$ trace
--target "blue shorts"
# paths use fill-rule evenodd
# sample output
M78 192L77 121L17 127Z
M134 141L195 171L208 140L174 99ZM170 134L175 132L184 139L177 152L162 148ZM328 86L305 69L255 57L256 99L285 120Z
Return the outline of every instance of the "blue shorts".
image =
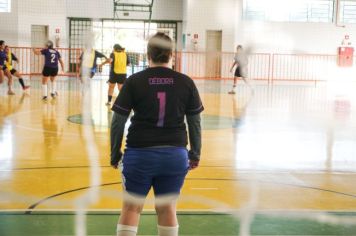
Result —
M92 67L90 70L90 75L92 78L95 74L97 70L97 68L96 67Z
M156 196L158 195L175 194L179 194L184 182L184 180L189 168L187 148L182 147L166 147L162 148L126 148L123 159L123 169L122 171L123 185L126 191L137 195L146 196L152 186Z

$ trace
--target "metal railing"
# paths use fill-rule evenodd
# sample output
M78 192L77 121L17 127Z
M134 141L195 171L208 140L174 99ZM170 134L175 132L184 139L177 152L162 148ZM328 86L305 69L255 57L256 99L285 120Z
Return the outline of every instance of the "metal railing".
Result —
M248 74L250 79L265 81L271 83L278 81L309 81L316 82L329 80L337 76L356 76L356 66L346 67L339 67L337 64L337 55L297 54L283 54L253 53L248 56ZM234 53L226 52L219 53L211 52L186 52L180 51L174 53L172 63L173 69L197 79L232 79L234 75L230 70L233 62ZM39 55L35 55L30 47L12 47L11 50L20 60L20 64L14 64L14 67L24 75L31 76L40 75L43 67L43 56ZM65 64L65 70L59 74L61 76L78 77L79 60L81 49L58 48ZM145 54L139 53L128 52L131 62L128 75L142 70L147 67L147 59ZM102 76L108 76L109 70L108 66L99 74Z

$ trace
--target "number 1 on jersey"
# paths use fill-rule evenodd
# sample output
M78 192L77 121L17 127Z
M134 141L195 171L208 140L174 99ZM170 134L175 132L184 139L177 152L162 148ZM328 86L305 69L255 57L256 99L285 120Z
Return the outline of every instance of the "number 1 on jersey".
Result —
M159 92L157 93L157 97L159 100L159 115L157 125L157 127L163 127L164 125L165 112L166 106L166 92Z

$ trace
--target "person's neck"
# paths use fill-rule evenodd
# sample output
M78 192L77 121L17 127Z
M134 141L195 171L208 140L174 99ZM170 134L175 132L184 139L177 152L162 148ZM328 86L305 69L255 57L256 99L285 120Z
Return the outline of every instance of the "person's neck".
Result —
M156 63L150 62L149 65L150 68L159 67L163 67L170 68L169 63Z

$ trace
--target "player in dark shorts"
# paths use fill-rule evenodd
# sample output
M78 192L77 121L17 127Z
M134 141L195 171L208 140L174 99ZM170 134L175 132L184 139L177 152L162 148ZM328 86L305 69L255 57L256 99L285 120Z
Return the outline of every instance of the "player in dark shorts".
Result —
M85 74L84 77L88 76L89 74L89 78L92 79L96 73L97 72L97 68L99 67L99 70L101 70L102 66L106 64L110 63L110 60L103 54L96 50L92 49L93 50L89 50L87 57L88 58L83 58L86 51L85 51L80 55L79 59L79 63L80 67L79 70L81 75L80 77L81 82L83 82L82 79L83 76L82 75ZM105 58L105 61L98 66L98 65L97 64L97 59L100 58Z
M233 85L232 90L227 93L232 94L233 94L237 93L235 91L236 87L237 79L240 78L252 89L250 85L247 80L248 68L248 59L243 50L242 46L240 45L238 45L236 49L236 53L234 57L234 61L231 67L230 71L231 73L233 69L236 65L236 67L234 75L234 81Z
M158 218L158 235L178 236L178 224L176 214L176 201L188 170L198 167L201 148L201 123L200 114L204 109L197 89L192 79L185 75L174 71L168 67L172 56L173 41L163 33L157 33L148 41L147 52L149 68L131 76L126 80L121 91L112 108L114 112L111 127L111 165L115 168L119 167L122 171L124 193L123 206L117 228L117 235L136 236L140 214L142 210L144 199L152 186L156 198L170 197L170 201L156 201L155 207ZM134 113L126 140L126 147L122 159L121 145L126 121L132 109ZM186 116L188 126L190 146L190 152L187 151L187 132L184 120Z
M4 50L5 42L2 40L0 40L0 83L1 85L4 81L4 72L3 68L5 65L5 61L6 63L7 56Z
M50 78L51 82L51 94L52 98L54 98L59 95L58 94L56 90L56 83L55 79L58 74L59 67L58 69L58 63L62 64L61 65L62 71L64 71L64 64L60 54L57 50L53 48L53 42L49 40L46 44L46 48L42 49L34 49L34 53L37 55L43 55L45 58L45 62L44 67L42 73L43 76L42 81L42 92L43 96L42 98L43 100L47 100L48 94L48 87L47 89L48 78Z
M23 90L26 90L31 87L26 85L25 85L24 81L21 76L19 72L13 67L12 62L15 61L19 64L19 61L17 57L11 51L8 45L5 46L5 51L7 55L7 61L5 65L4 71L6 71L5 73L8 78L11 76L14 76L18 78L19 80L19 82Z
M117 83L118 90L121 91L122 86L126 79L127 75L127 67L130 63L129 58L125 51L126 50L119 45L120 44L115 44L113 48L113 52L111 53L110 58L111 67L109 80L108 97L108 101L106 105L110 106L115 86Z
M5 41L1 40L0 41L0 83L1 85L4 81L4 76L10 74L10 76L6 76L8 77L8 90L7 94L9 95L13 95L15 94L12 90L12 77L11 75L8 71L6 67L6 61L8 60L7 55L7 54L5 51Z

